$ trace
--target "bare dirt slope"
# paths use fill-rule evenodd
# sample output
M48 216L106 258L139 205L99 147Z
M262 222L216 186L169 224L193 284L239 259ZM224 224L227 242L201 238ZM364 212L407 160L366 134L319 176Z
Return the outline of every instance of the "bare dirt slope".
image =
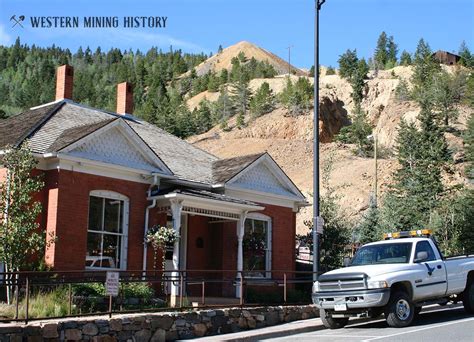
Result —
M230 120L231 131L225 133L217 126L202 135L191 137L189 141L221 158L268 151L311 201L312 183L312 112L296 117L289 117L284 108L278 108L271 113L252 121L247 117L247 126L241 129L233 128L236 120ZM351 117L354 105L350 96L352 90L349 84L337 75L326 76L324 70L320 79L321 115L319 130L322 142L320 155L323 166L331 158L333 167L329 183L340 197L340 204L347 214L356 221L367 208L374 184L374 163L372 159L359 157L353 154L354 147L332 142L334 136L342 126L348 124L347 118ZM401 119L416 121L420 109L414 102L398 102L395 97L395 90L401 78L409 81L412 71L410 67L397 67L391 70L381 71L367 81L365 97L361 107L369 113L368 117L373 126L384 155L378 164L378 195L383 194L391 180L391 176L397 167L396 160L388 153L395 146L398 126ZM447 183L465 183L462 162L462 141L458 134L447 134L447 138L457 163L452 174L447 177ZM277 77L272 79L256 79L251 82L252 89L256 89L264 82L268 82L275 93L279 94L286 84L286 77ZM300 210L297 221L297 231L302 234L308 230L302 222L311 218L311 207ZM460 106L457 128L462 129L472 110ZM207 94L198 95L212 101L219 97ZM191 98L187 104L198 103L198 98Z
M274 67L278 74L283 74L288 73L288 63L276 55L256 45L246 41L242 41L238 43L222 50L222 52L215 55L198 65L195 69L198 76L202 76L210 71L219 72L223 69L230 70L232 66L231 62L233 58L238 56L240 52L243 52L248 59L254 58L258 61L267 61ZM306 72L293 66L291 68L292 72L299 76L306 75Z

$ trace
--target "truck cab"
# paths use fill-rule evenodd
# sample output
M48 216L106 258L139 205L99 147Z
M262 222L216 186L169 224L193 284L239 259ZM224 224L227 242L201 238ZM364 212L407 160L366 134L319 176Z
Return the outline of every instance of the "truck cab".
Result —
M462 300L468 309L474 308L474 271L474 257L461 257L450 259L445 259L433 239L429 230L417 230L419 231L401 232L385 235L385 240L367 244L359 249L347 267L328 272L320 276L313 286L313 302L319 309L324 324L330 328L340 328L346 324L350 316L377 316L384 313L389 325L395 327L408 326L423 306L433 303L446 303L450 300ZM470 290L472 286L472 297L470 300Z

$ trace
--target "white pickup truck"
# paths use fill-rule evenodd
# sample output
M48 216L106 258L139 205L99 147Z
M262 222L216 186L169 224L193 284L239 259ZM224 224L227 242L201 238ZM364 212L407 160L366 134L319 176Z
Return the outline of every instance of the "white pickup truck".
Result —
M401 232L386 235L386 240L367 244L359 249L347 267L328 272L320 276L313 286L312 296L313 302L320 310L320 316L325 326L332 329L343 328L351 317L376 317L383 313L389 326L394 327L404 327L409 325L425 305L462 301L467 312L474 313L474 255L444 258L428 230L423 231ZM412 237L418 235L423 235L429 237Z

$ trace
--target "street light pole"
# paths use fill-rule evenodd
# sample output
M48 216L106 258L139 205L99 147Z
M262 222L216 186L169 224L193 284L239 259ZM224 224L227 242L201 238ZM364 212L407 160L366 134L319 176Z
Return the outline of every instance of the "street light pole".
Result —
M319 184L319 12L325 0L315 0L315 15L314 38L314 105L313 128L313 232L312 230L313 238L313 281L318 280L319 264L319 236L317 229L320 211L319 204L320 187Z

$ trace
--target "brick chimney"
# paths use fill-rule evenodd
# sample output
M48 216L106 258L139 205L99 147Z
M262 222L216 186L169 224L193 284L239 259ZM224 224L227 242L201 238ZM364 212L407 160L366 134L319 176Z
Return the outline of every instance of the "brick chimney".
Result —
M133 88L132 83L124 82L117 85L117 101L116 112L123 115L126 114L133 114Z
M63 65L57 68L56 83L56 100L68 99L72 100L73 90L73 86L74 70L72 66L67 65Z

